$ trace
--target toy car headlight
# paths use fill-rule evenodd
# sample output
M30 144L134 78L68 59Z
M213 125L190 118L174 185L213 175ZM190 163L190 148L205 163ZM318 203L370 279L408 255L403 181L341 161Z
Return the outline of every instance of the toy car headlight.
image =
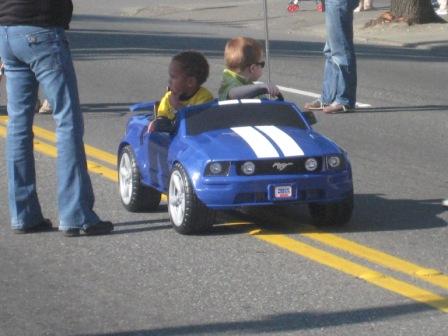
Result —
M318 167L318 161L314 158L309 158L305 160L305 169L310 172L311 172L315 171Z
M343 162L343 158L339 155L330 155L326 157L327 167L329 169L338 169L342 168Z
M253 175L255 172L255 164L251 161L247 161L243 163L241 167L241 171L246 175Z
M210 176L223 176L228 175L230 164L230 162L221 162L215 161L217 162L211 162L207 165L205 175Z

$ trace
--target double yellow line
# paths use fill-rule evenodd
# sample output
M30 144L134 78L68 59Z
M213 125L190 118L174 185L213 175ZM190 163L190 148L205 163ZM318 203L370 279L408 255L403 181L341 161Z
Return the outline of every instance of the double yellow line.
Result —
M248 231L253 237L321 264L410 299L433 307L448 314L448 297L437 294L363 265L328 252L322 249L292 238L286 235L259 228L254 230ZM301 237L317 243L349 254L363 260L427 283L432 286L437 287L443 290L448 290L448 276L437 270L424 267L390 255L381 251L359 244L336 235L320 231L313 226L301 224L296 233ZM117 173L115 168L107 168L104 164L115 167L117 161L116 156L88 145L85 146L87 156L96 160L94 161L88 160L88 167L91 172L99 174L113 182L117 182ZM54 145L56 138L54 133L34 125L33 130L35 135L34 146L35 150L51 157L56 157L57 152ZM0 136L6 137L6 128L7 118L0 115ZM228 223L230 227L249 223ZM283 222L291 221L291 219L278 217Z
M411 284L357 263L291 238L285 235L260 229L250 232L254 237L294 253L372 284L415 301L431 306L443 312L448 313L448 298ZM320 232L317 228L313 228L312 232L307 232L311 226L302 226L297 232L301 237L305 237L321 244L337 249L391 270L402 273L444 289L448 289L448 277L439 271L423 267L360 244L354 242L330 233Z
M115 182L118 181L117 172L115 168L111 169L102 165L105 163L114 167L116 166L117 162L116 156L109 153L88 145L85 145L85 150L88 157L94 158L100 162L88 160L87 161L89 171L101 175L110 180ZM33 132L35 136L34 143L34 149L38 152L42 153L51 157L56 158L57 154L57 149L52 145L48 144L48 142L52 143L56 143L56 137L55 133L33 125ZM0 116L0 136L6 137L6 131L7 117L3 116Z

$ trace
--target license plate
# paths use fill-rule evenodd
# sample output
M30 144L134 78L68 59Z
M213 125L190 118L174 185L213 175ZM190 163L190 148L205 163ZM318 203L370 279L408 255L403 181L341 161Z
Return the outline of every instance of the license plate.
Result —
M274 189L274 197L277 199L281 199L290 198L293 196L292 193L292 186L276 186Z

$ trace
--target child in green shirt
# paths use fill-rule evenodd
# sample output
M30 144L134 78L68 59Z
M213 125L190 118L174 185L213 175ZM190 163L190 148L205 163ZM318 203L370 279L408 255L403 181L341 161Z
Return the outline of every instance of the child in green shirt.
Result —
M244 37L237 37L228 41L225 47L224 56L226 67L223 73L222 81L219 90L219 100L250 98L264 98L266 94L273 96L278 96L280 92L277 86L272 84L258 83L253 83L258 80L262 75L265 64L262 45L252 38Z

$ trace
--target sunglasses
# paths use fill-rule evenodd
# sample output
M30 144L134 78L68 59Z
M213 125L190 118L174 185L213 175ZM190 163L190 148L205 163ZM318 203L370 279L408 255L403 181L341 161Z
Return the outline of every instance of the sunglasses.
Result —
M266 67L265 66L265 61L260 61L262 62L257 62L253 64L260 66L262 68Z

